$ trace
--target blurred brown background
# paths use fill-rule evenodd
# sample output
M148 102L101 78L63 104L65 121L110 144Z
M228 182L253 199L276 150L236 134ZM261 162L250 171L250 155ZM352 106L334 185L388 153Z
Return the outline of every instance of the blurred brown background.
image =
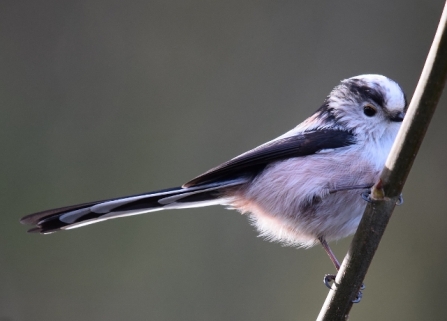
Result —
M48 236L28 235L18 221L25 214L49 208L175 186L236 155L285 132L311 114L340 79L364 73L382 73L396 80L411 97L433 38L444 1L180 1L4 1L0 2L0 140L1 158L0 200L2 208L0 230L0 320L315 320L328 291L322 283L322 276L334 270L322 249L298 250L262 241L243 216L219 207L163 212L117 220ZM396 210L367 277L363 301L353 308L351 320L444 320L447 313L447 214L447 126L446 97L445 93L404 189L405 204ZM341 260L351 239L332 244Z

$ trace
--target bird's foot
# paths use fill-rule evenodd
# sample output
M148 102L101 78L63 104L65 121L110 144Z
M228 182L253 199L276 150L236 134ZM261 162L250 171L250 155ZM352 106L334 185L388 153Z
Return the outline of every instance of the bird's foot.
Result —
M371 198L371 190L363 192L361 194L362 199L370 203L372 201ZM401 194L400 193L398 200L396 202L396 206L398 206L402 205L404 201L403 199L403 195Z
M336 275L332 274L326 274L324 277L323 281L327 288L332 289L333 289L332 286L335 286L334 290L336 290L336 289L338 285L335 281ZM352 303L359 303L361 300L363 296L362 290L363 291L365 288L365 284L364 286L363 282L358 293L354 300L352 300Z
M335 290L337 286L337 284L335 282L336 275L332 274L326 274L324 277L323 281L327 288L332 289L332 285L331 283L333 282L335 286Z
M357 296L356 297L353 301L352 299L352 303L359 303L361 301L363 294L361 290L357 293Z
M362 192L361 195L362 199L365 200L365 201L370 203L371 202L371 198L370 196L371 192L369 189L368 191Z

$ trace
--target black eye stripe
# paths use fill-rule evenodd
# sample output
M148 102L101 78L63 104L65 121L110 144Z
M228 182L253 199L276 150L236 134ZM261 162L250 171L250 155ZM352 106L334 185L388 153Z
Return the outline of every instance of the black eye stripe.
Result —
M357 79L350 79L346 84L352 94L356 97L358 101L370 101L375 103L375 105L384 108L385 104L385 98L383 93L379 90L370 87L362 81Z

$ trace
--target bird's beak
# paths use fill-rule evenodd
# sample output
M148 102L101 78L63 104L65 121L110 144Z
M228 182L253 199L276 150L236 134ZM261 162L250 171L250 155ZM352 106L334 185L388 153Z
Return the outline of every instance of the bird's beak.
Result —
M397 112L389 115L391 116L389 117L391 121L396 122L402 122L404 118L405 114L404 112Z

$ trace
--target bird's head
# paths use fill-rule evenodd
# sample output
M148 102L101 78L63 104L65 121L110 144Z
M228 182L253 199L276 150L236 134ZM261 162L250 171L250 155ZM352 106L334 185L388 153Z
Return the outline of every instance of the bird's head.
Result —
M382 75L368 74L357 76L343 80L340 84L333 89L325 101L324 105L317 111L318 118L329 123L333 123L339 126L351 131L357 135L371 138L377 140L385 137L394 139L399 129L406 112L407 106L407 101L404 93L398 84L394 81Z

